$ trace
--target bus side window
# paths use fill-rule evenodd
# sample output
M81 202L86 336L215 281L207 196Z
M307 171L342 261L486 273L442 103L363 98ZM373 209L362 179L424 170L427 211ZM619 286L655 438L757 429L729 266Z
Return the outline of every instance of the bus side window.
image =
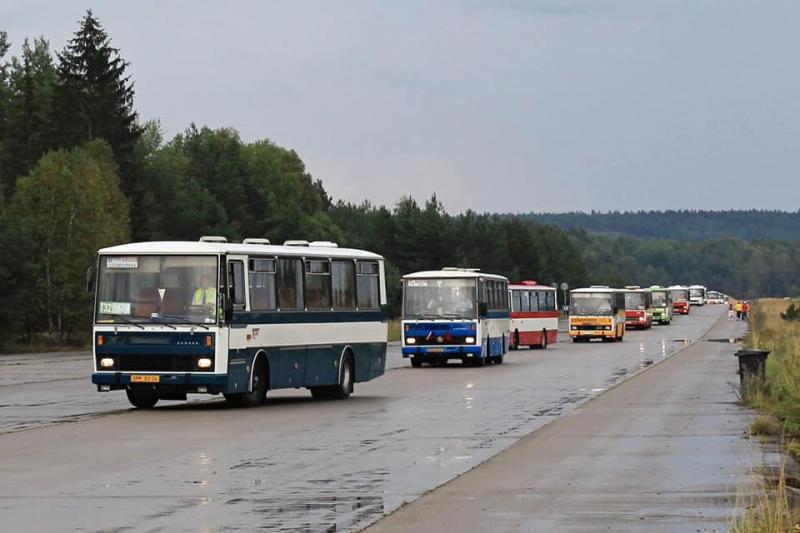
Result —
M244 268L243 261L229 261L229 285L231 288L231 302L236 309L244 309L246 303L245 299L244 272Z
M521 300L520 311L523 312L529 312L530 310L529 294L528 291L519 291L520 296Z
M516 312L521 310L521 291L515 289L512 293L512 310Z
M364 262L360 261L357 264L356 287L357 301L359 309L379 309L379 271L377 262Z
M282 258L278 260L277 276L278 298L278 306L280 310L301 310L304 308L303 289L303 275L302 260L298 258Z
M275 278L275 274L276 268L274 259L254 258L249 259L249 273L248 280L250 293L251 311L272 311L276 309Z
M351 261L334 260L331 265L332 279L333 305L334 309L355 309L355 264Z
M305 290L306 308L311 309L321 310L324 309L331 309L331 287L330 264L329 260L318 260L306 260L305 265Z
M556 294L555 291L548 291L547 294L547 310L550 311L556 310L556 305L555 298Z
M503 309L507 311L510 310L510 303L508 285L504 280L501 284L502 294L503 300L504 302Z

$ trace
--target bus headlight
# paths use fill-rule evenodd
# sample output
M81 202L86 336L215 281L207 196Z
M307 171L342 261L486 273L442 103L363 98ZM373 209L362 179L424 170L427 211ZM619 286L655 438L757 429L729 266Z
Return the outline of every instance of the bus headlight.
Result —
M413 337L409 337L407 338L406 339L406 344L414 344L416 343L416 339Z
M105 357L100 359L100 367L103 368L113 368L114 364L114 359L109 357Z
M466 344L474 344L475 342L475 338L470 336L464 338L464 340Z
M202 369L206 369L211 368L211 367L213 363L211 359L209 358L202 358L198 359L197 364L198 368Z

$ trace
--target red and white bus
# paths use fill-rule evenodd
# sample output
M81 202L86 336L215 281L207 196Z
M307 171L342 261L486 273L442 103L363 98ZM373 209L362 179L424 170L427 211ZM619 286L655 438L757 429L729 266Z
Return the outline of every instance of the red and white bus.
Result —
M673 310L674 314L679 314L688 315L690 311L690 295L688 286L674 285L669 287L668 287L673 303Z
M511 348L516 350L521 346L544 348L557 341L559 312L557 302L557 292L555 288L550 286L540 285L535 281L523 281L516 284L510 284L509 289L511 304L509 344Z

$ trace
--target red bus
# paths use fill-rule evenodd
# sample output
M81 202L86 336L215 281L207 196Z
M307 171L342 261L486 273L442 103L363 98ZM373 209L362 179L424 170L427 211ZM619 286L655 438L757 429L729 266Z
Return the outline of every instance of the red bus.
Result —
M557 290L550 286L540 285L535 281L524 281L509 285L511 305L509 343L511 349L517 349L521 346L547 348L548 344L557 342L559 313L557 302Z
M689 288L685 286L674 285L668 288L673 301L673 310L675 314L679 314L688 315L690 311L690 301Z

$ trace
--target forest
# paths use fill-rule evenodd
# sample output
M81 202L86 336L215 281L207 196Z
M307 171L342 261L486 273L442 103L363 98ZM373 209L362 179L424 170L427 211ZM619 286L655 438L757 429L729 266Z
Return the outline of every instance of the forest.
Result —
M578 230L614 236L625 236L649 239L702 240L726 238L736 238L746 240L772 240L795 241L800 240L800 211L794 212L750 209L745 210L710 211L706 210L684 210L608 212L529 213L524 218L538 223L553 224L567 230Z
M183 239L195 240L202 235L225 235L230 240L264 236L277 243L286 239L333 240L343 246L368 249L387 258L389 314L398 313L401 274L445 266L467 266L505 275L513 280L534 279L544 283L567 282L573 287L588 284L702 283L741 296L797 294L800 289L797 242L753 239L753 235L714 236L716 240L698 240L682 225L666 238L650 239L596 235L595 231L624 235L591 218L590 228L566 224L556 215L508 215L470 212L448 214L435 194L422 203L406 196L390 207L333 199L320 181L309 173L298 153L267 140L243 141L235 129L187 125L182 132L167 140L157 120L142 120L136 111L134 82L127 73L129 65L97 18L87 11L66 47L54 53L45 37L24 38L19 55L11 56L9 36L0 30L0 285L5 289L0 312L0 347L6 350L84 344L91 325L93 297L85 289L85 273L100 247L131 241ZM704 213L709 228L719 227L726 214ZM785 219L781 239L794 235L793 226ZM797 215L772 213L777 221ZM594 215L568 214L577 220Z

